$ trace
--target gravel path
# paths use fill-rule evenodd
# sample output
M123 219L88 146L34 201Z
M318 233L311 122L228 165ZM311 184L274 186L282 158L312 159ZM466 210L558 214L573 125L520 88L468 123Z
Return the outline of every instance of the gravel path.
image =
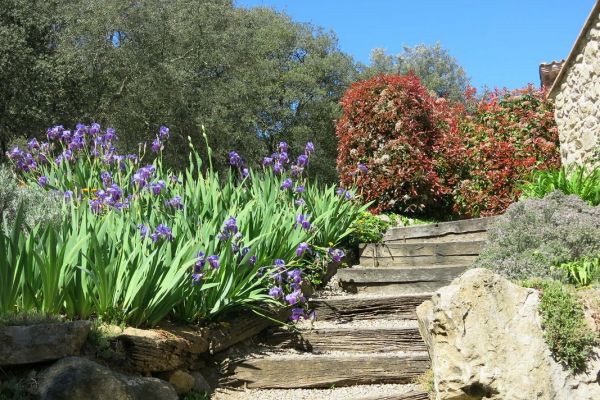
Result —
M383 397L403 394L419 389L418 385L409 385L389 384L387 385L364 385L327 389L314 389L262 390L243 390L235 391L231 390L216 392L210 400L351 400L375 395Z

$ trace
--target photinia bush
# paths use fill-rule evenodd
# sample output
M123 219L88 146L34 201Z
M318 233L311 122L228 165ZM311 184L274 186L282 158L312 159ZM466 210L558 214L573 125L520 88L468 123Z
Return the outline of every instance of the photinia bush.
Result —
M512 91L497 90L476 101L472 96L468 107L474 111L464 114L460 121L459 133L462 151L457 156L462 158L455 161L462 166L462 180L454 191L454 212L462 216L487 216L502 213L512 203L518 199L520 192L519 186L533 171L552 169L560 166L559 142L557 127L554 118L552 103L546 99L544 92L530 86L526 88Z
M431 213L448 209L454 177L444 172L449 168L446 156L447 144L454 142L447 135L456 131L456 124L451 105L429 93L417 76L410 74L405 76L395 75L380 75L371 79L354 83L342 98L343 115L337 124L336 132L339 139L337 165L342 185L349 186L355 184L366 201L374 201L373 212L392 211L403 213Z
M380 76L353 84L342 99L343 115L337 124L338 146L338 170L342 185L356 184L365 199L374 202L373 212L391 211L437 217L444 216L473 217L494 215L502 212L519 197L521 183L535 170L545 170L558 167L560 163L558 132L554 121L552 103L547 100L544 93L531 87L514 91L498 90L477 99L473 89L467 90L467 104L452 104L429 93L413 74Z

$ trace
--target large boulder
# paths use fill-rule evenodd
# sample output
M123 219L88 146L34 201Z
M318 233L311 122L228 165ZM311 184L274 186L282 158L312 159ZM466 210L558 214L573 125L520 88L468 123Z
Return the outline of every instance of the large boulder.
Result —
M539 298L537 291L521 287L486 269L472 269L436 292L430 301L426 301L417 308L420 332L428 346L435 382L435 391L437 400L471 400L478 399L507 400L584 400L600 399L600 385L599 380L600 362L597 358L591 361L587 373L573 376L561 365L554 360L543 336L538 310Z
M68 357L58 361L42 373L39 385L39 396L41 400L103 400L107 399L116 400L177 400L178 397L173 387L167 382L156 378L132 377L116 373L106 367L84 358L74 357Z
M38 324L23 326L0 326L0 366L9 365L20 365L55 360L68 356L78 355L89 334L91 327L91 321L71 321L73 322Z

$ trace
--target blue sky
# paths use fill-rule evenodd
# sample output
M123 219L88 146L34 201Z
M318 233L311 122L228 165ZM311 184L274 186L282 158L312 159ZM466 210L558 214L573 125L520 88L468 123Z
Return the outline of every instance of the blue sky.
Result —
M338 37L340 48L358 60L367 63L372 48L383 47L391 54L401 53L403 45L432 44L439 42L452 54L465 69L475 87L521 87L530 82L539 85L539 63L566 58L593 5L596 0L481 0L477 1L457 0L423 0L419 1L393 0L234 0L238 6L248 7L260 5L269 6L286 13L298 22L308 22L334 31Z

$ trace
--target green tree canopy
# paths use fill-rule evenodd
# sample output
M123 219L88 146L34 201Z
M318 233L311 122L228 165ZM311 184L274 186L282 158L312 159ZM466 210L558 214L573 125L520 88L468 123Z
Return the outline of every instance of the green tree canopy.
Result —
M468 86L470 81L465 71L442 45L438 43L432 46L422 44L412 47L404 46L404 52L395 56L387 54L384 49L377 48L372 51L370 65L363 69L362 78L368 78L380 74L406 74L412 71L420 78L425 87L434 92L441 97L457 101L464 101L464 93Z
M311 25L295 23L287 15L265 8L235 8L230 0L144 0L134 1L112 0L83 0L50 2L18 0L7 0L12 6L13 13L3 19L0 55L0 85L8 93L0 109L0 130L11 133L3 139L4 146L12 137L43 133L48 125L58 123L71 126L80 121L86 123L94 121L116 128L129 150L137 150L138 144L151 139L161 124L169 125L172 136L165 159L175 166L186 163L187 135L201 147L200 126L205 125L219 167L226 166L226 152L237 149L249 164L255 164L281 140L289 141L291 148L299 151L309 139L315 143L318 152L311 170L328 182L336 179L334 121L339 115L339 99L349 84L356 79L356 68L351 57L339 51L336 36ZM4 26L4 20L12 21L12 14L27 15L28 20L17 22L35 34L37 28L43 32L29 41L21 30ZM31 66L38 64L45 68L41 74ZM17 118L13 115L20 110L24 115ZM24 54L21 59L10 54Z

